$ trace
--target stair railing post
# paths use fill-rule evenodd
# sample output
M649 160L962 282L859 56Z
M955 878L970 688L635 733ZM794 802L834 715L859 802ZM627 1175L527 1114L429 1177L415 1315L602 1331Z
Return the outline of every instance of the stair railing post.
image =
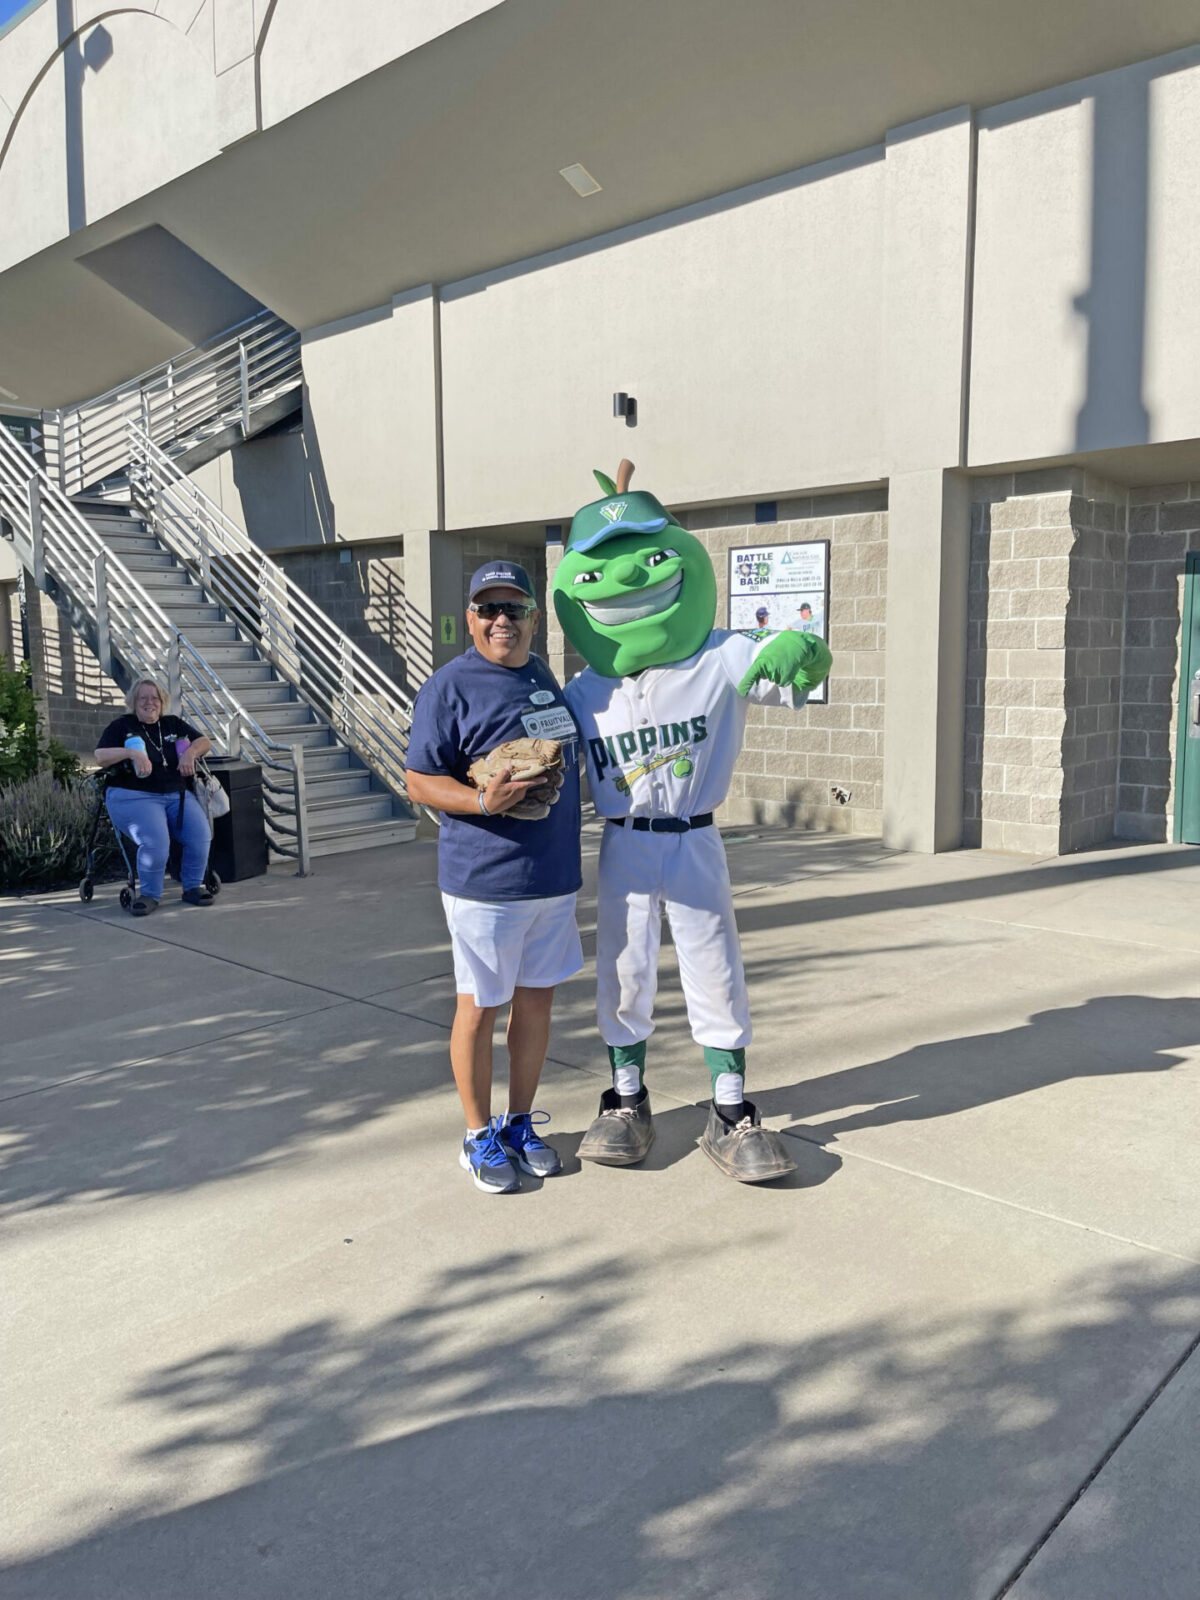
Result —
M303 877L310 875L310 855L307 811L304 746L299 742L291 746L293 759L296 838L298 866L297 875Z
M75 450L78 463L78 475L75 487L76 492L81 492L85 485L86 477L84 454L82 415L81 410L77 409L74 413L75 431ZM69 492L65 484L63 492Z
M227 719L225 733L225 746L227 755L233 759L239 758L241 748L241 730L240 717L235 713L231 713Z
M66 477L67 473L66 452L65 421L64 411L60 408L57 412L58 481L61 488L66 492Z
M211 593L211 558L208 526L207 519L198 515L194 520L199 544L199 568L202 588Z
M250 400L248 359L244 340L239 339L238 344L240 394L241 402L241 422L243 437L248 436L250 417Z
M28 500L34 583L40 591L46 589L46 568L45 564L42 490L40 476L34 473L28 480Z
M169 699L177 714L181 711L182 699L181 637L178 631L174 632L168 651L167 662L168 690Z
M97 655L102 672L109 678L114 677L109 612L107 573L107 551L103 550L94 557L93 566L94 606L97 637Z

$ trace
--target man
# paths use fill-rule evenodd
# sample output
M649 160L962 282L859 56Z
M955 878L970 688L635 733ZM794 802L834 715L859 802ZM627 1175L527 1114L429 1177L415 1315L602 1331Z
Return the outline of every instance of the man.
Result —
M546 1055L554 988L583 967L574 903L581 885L578 735L556 679L529 647L540 616L529 575L515 562L493 561L478 569L471 580L466 620L472 647L432 675L417 694L408 751L408 791L412 800L443 813L438 848L438 878L453 949L457 1002L450 1044L451 1064L467 1124L459 1162L484 1194L508 1193L519 1187L517 1168L540 1178L561 1172L561 1159L536 1133L531 1110ZM528 736L561 741L565 765L562 789L542 821L507 816L543 780L513 781L511 768L501 768L480 791L466 781L470 764L510 739ZM496 1014L508 1004L509 1111L503 1120L491 1116L492 1044Z

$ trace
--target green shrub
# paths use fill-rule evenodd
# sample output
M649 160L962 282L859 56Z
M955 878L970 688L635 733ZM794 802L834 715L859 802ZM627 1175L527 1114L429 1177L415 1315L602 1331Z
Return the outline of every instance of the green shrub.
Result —
M82 778L82 767L80 758L66 747L56 738L52 737L48 742L45 753L45 758L49 764L51 775L59 784L67 784Z
M6 657L0 655L0 788L35 774L39 767L41 754L38 733L38 716L35 698L29 684L29 663L23 662L10 668Z
M72 780L62 784L46 771L0 788L0 890L50 889L72 883L84 877L87 843L96 806L96 788L88 781ZM97 841L95 874L99 879L112 871L120 857L110 825L103 818Z

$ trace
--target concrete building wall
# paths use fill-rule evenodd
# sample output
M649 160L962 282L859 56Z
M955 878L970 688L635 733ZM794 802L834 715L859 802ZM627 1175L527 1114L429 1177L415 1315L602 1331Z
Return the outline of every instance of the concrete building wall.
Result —
M1200 309L1195 292L1195 264L1200 248L1200 218L1191 199L1200 183L1200 52L1191 49L980 112L972 317L969 462L977 464L1030 461L1075 451L1136 445L1200 436L1200 385L1190 355L1200 339Z
M316 534L324 541L393 538L413 530L441 527L439 441L437 414L437 305L430 287L396 297L391 303L306 333L303 343L305 382L305 444L311 477L320 486L324 509ZM489 521L504 520L498 509Z
M271 126L310 104L499 4L501 0L404 0L403 4L380 5L377 0L340 0L332 7L323 0L280 0L272 7L264 0L254 0L260 39L260 68L263 126Z
M93 2L76 6L77 32L60 48L60 5L45 4L0 38L0 94L9 109L8 126L0 136L0 213L6 220L0 235L0 270L22 260L215 156L220 151L217 90L212 60L183 24L146 6L116 9ZM144 91L150 81L156 88L152 97Z
M565 251L444 289L440 312L447 527L568 517L588 495L592 466L613 470L621 453L646 463L639 481L672 505L760 497L811 484L859 483L880 478L882 453L879 394L883 152L877 148L743 192L729 205L696 207L608 237L599 245ZM613 420L612 395L623 390L638 400L636 429Z

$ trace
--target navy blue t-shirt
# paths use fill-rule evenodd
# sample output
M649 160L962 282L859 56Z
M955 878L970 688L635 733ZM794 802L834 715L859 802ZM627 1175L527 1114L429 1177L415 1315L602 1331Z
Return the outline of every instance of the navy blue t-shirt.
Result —
M559 798L543 821L521 821L502 816L442 814L438 851L438 882L443 893L486 902L548 898L575 892L581 887L579 757L578 735L555 678L541 658L531 655L525 666L516 669L492 663L472 648L431 675L417 694L408 749L408 766L417 773L451 777L466 784L469 764L507 740L527 736L560 739L567 769Z

